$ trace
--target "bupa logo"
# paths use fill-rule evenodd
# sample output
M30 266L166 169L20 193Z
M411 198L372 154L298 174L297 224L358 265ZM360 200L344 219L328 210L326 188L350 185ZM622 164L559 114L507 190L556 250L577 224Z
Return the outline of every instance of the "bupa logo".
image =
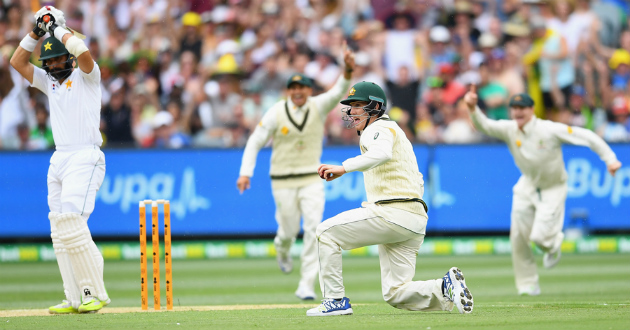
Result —
M611 205L615 207L619 206L624 198L630 197L630 167L623 167L617 171L615 176L613 177L604 170L594 167L587 159L581 158L574 158L569 160L567 165L568 179L568 198L578 198L583 197L590 193L593 197L600 198L610 198Z
M120 204L120 210L124 213L128 213L132 206L137 206L138 202L142 200L149 199L155 200L160 199L166 199L171 201L171 213L178 219L183 219L188 212L194 213L200 210L205 210L211 208L211 201L207 198L197 195L195 179L195 172L193 168L188 167L184 169L179 182L174 174L161 172L150 175L143 173L117 174L113 178L106 175L97 196L97 200L109 205ZM176 196L177 189L180 193Z

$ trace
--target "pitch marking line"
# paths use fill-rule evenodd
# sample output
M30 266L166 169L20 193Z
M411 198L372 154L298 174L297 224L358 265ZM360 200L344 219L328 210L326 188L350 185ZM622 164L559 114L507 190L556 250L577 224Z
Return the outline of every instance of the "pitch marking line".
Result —
M318 305L304 304L270 304L266 305L224 305L202 306L175 306L172 311L221 311L244 310L275 309L303 309L316 307ZM51 316L56 314L50 314L47 309L23 309L19 310L6 310L0 311L0 317L11 317L34 316ZM96 313L102 314L125 313L135 313L158 312L168 312L165 308L159 311L151 309L144 311L139 307L105 307Z

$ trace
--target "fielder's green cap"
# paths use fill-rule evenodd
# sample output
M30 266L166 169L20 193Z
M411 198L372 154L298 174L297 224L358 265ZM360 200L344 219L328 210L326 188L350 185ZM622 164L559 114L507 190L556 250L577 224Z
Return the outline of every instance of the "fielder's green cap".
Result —
M341 103L345 105L350 105L351 102L360 101L370 102L373 101L381 102L383 104L383 108L386 108L387 102L386 96L382 88L373 82L368 82L364 81L356 84L351 88L346 99L342 100Z
M41 61L52 58L64 55L69 54L68 50L65 47L63 43L54 37L50 37L45 39L41 47L41 52L39 60Z
M308 77L302 74L297 73L299 74L294 74L288 79L287 84L287 88L289 88L292 84L296 83L307 87L311 87L314 85L313 84L312 80Z
M509 104L510 107L532 107L534 104L534 100L527 94L523 93L512 96L510 99Z

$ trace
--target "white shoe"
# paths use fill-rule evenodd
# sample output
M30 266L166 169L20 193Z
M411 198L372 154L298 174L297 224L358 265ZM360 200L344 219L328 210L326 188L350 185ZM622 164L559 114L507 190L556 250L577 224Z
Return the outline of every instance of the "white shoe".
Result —
M334 299L324 299L318 307L310 309L306 312L306 316L321 316L344 315L352 315L353 311L349 302L348 298L345 297L338 301Z
M277 253L276 257L277 259L278 265L280 269L283 273L288 274L292 272L293 267L293 263L292 258L288 250L286 253L281 253L277 250L276 249Z
M550 269L556 266L560 260L561 256L561 248L564 236L561 232L551 250L545 253L543 257L543 264L545 268Z
M541 291L539 285L533 285L531 286L526 288L522 288L518 290L518 294L521 296L537 296L541 294Z
M473 309L473 297L466 285L464 276L460 269L456 267L452 267L445 275L443 278L443 290L444 296L455 304L460 314L467 313L471 313Z
M295 291L295 295L302 300L313 300L317 297L316 296L315 292L311 289L307 287L303 286L299 286L297 290Z

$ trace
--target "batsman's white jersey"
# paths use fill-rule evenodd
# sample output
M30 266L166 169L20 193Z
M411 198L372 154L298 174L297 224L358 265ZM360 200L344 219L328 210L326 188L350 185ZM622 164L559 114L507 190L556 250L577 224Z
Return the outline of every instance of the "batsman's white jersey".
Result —
M322 221L325 201L323 181L318 176L317 171L320 161L324 136L324 123L328 114L340 101L351 82L340 76L335 84L328 92L309 98L303 106L298 107L290 100L278 102L267 111L248 141L244 151L240 172L241 176L253 177L258 151L273 137L270 174L272 181L272 190L276 206L276 218L278 229L274 242L278 252L285 253L289 251L300 230L300 218L303 217L303 228L304 232L300 287L312 289L317 275L317 253L314 234L318 224Z
M616 155L601 138L589 130L533 117L521 130L514 120L489 120L478 107L470 114L475 127L485 134L501 139L506 143L522 175L513 189L513 198L510 235L514 270L517 289L521 292L525 292L532 287L538 287L538 278L535 259L529 242L534 242L540 249L546 252L560 247L563 239L562 229L564 221L565 205L567 194L567 178L561 146L565 143L589 147L608 165L617 161Z
M60 84L48 78L45 71L35 67L32 86L40 90L48 96L51 124L56 150L51 158L47 177L48 191L49 218L51 223L51 235L61 273L67 300L76 308L81 304L82 297L92 296L104 301L109 299L103 285L103 259L92 239L86 223L94 208L96 194L102 184L105 173L105 157L100 148L103 141L99 129L101 104L100 69L95 63L92 72L86 73L77 68Z
M453 303L445 297L442 291L442 279L422 281L412 281L415 274L416 256L425 236L428 217L421 198L425 190L422 175L419 171L412 145L401 128L387 116L383 116L365 128L359 141L362 155L343 161L345 172L362 171L368 200L359 208L347 211L325 221L319 225L316 232L319 252L320 276L320 284L324 298L341 298L346 296L342 278L342 258L341 249L346 250L372 245L378 245L381 270L382 292L384 299L394 307L409 310L453 310Z
M73 70L70 76L61 84L48 78L45 71L39 68L34 67L33 82L32 87L36 87L48 96L49 102L51 126L54 140L58 150L64 147L89 146L101 146L103 141L99 130L101 105L100 70L97 64L94 64L94 69L88 74L78 69Z

